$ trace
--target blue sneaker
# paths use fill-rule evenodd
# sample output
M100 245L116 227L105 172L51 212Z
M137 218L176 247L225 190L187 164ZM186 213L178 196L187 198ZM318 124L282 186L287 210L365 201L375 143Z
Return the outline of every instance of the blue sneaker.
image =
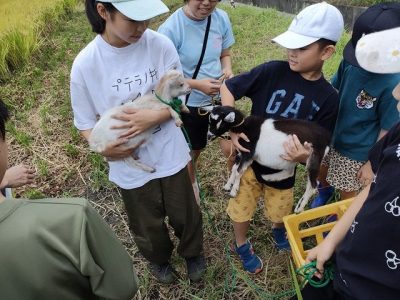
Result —
M272 231L275 242L275 246L280 250L288 250L290 249L290 245L288 240L287 239L286 234L286 230L283 226L282 228L272 228Z
M233 243L235 252L239 255L242 262L243 268L248 272L253 274L257 274L260 273L263 269L263 263L261 259L255 254L251 243L247 240L245 244L244 244L239 247L237 247L236 242Z
M317 197L313 200L310 206L312 208L314 208L322 206L326 204L334 195L334 187L330 186L322 187L320 183L318 183L318 193Z

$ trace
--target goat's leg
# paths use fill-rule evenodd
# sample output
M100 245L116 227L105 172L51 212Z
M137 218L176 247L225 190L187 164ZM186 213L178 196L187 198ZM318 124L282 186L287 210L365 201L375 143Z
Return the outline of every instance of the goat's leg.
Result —
M168 107L168 109L171 115L175 121L175 125L178 127L181 127L183 123L178 113L173 109L171 108L173 107Z
M138 168L150 173L152 173L156 171L155 169L143 163L142 163L135 159L134 158L133 156L129 156L125 158L124 157L124 161L130 166L134 168Z
M240 183L241 178L244 173L251 164L252 164L253 160L243 161L242 163L238 168L236 173L237 173L236 177L231 189L230 195L233 197L235 197L236 196L239 189Z
M227 182L224 186L223 189L226 191L230 191L233 184L237 175L237 171L239 164L237 163L235 163L232 167L231 173L229 178Z
M277 173L262 175L262 178L267 181L280 181L284 179L288 178L294 175L294 168L289 168L291 169L287 169L277 172Z
M190 111L187 106L183 103L180 107L181 112L186 113L190 113Z
M316 189L312 187L312 186L309 176L307 182L306 190L302 197L301 198L298 202L296 206L294 211L295 213L299 213L303 211L308 202L311 197L316 191Z
M312 187L316 188L317 184L317 180L319 173L321 162L323 158L329 150L329 147L325 147L325 149L313 149L311 154L307 160L306 168L308 172L309 179L311 183Z

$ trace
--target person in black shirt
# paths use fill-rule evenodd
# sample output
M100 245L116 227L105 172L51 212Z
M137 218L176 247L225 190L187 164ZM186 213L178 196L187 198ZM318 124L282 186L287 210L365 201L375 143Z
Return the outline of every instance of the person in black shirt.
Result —
M335 253L335 270L333 282L324 288L317 288L307 285L302 292L303 299L308 300L316 299L335 300L374 300L378 299L391 300L400 299L400 245L399 241L400 229L400 123L398 123L369 151L369 157L374 175L374 179L353 201L350 207L321 244L310 250L306 262L316 260L318 272L316 276L321 277L324 271L324 263ZM362 67L371 72L387 73L400 72L400 60L393 49L400 44L400 26L399 28L370 34L361 38L357 45L357 60ZM400 102L400 82L393 92L393 96ZM397 107L400 113L400 103Z
M337 91L327 82L322 73L322 68L325 61L331 57L335 50L335 45L343 31L343 18L339 10L332 5L322 2L307 7L297 15L286 32L272 40L287 49L288 61L273 61L262 64L248 72L227 80L221 88L221 99L223 105L234 106L234 101L244 96L251 98L252 102L251 114L267 118L282 119L301 119L315 122L332 132L334 128L337 114L339 101ZM234 248L241 258L244 267L248 272L257 273L262 270L262 261L254 252L251 243L246 239L250 221L255 211L258 199L262 196L265 200L265 214L273 223L273 233L278 249L286 249L290 247L286 238L282 218L292 212L293 206L293 196L294 176L279 182L267 182L262 179L262 175L278 172L255 163L242 176L238 195L229 201L227 212L233 223L235 238ZM302 145L296 136L292 136L285 148L286 152L285 159L298 162L305 162L310 154L311 148L309 144ZM249 152L238 143L239 136L248 139L242 135L231 134L232 141L237 150Z

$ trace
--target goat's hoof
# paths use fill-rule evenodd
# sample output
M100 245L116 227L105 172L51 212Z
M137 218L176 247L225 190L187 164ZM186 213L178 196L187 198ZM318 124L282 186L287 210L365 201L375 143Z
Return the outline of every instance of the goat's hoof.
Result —
M230 184L226 184L225 186L224 184L223 190L228 191L232 190L231 189L231 185Z
M230 195L232 197L236 197L237 193L237 191L235 191L231 190Z
M181 108L181 112L186 113L190 113L190 109L189 111L188 107L185 106Z
M181 127L183 124L183 122L179 119L175 121L175 124L177 127Z

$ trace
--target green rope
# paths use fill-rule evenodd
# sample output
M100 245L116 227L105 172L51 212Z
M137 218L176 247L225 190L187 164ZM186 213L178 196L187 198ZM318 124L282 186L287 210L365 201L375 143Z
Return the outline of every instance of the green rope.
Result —
M298 300L303 300L303 298L301 292L301 288L298 282L297 277L296 270L295 272L293 261L292 263L292 259L289 260L290 264L290 270L292 278L293 283L295 288L296 294Z
M325 263L325 269L322 278L317 280L314 279L314 274L318 271L316 267L316 261L313 261L309 263L302 266L298 269L297 268L296 273L304 278L302 284L301 283L302 287L304 283L307 282L312 286L317 288L321 288L326 286L332 279L333 281L334 273L334 267L333 263L329 261L329 262Z
M164 100L159 96L156 94L155 93L156 98L161 102L169 106L175 111L179 114L180 114L180 108L182 104L182 100L178 98L173 98L171 102L168 102Z

